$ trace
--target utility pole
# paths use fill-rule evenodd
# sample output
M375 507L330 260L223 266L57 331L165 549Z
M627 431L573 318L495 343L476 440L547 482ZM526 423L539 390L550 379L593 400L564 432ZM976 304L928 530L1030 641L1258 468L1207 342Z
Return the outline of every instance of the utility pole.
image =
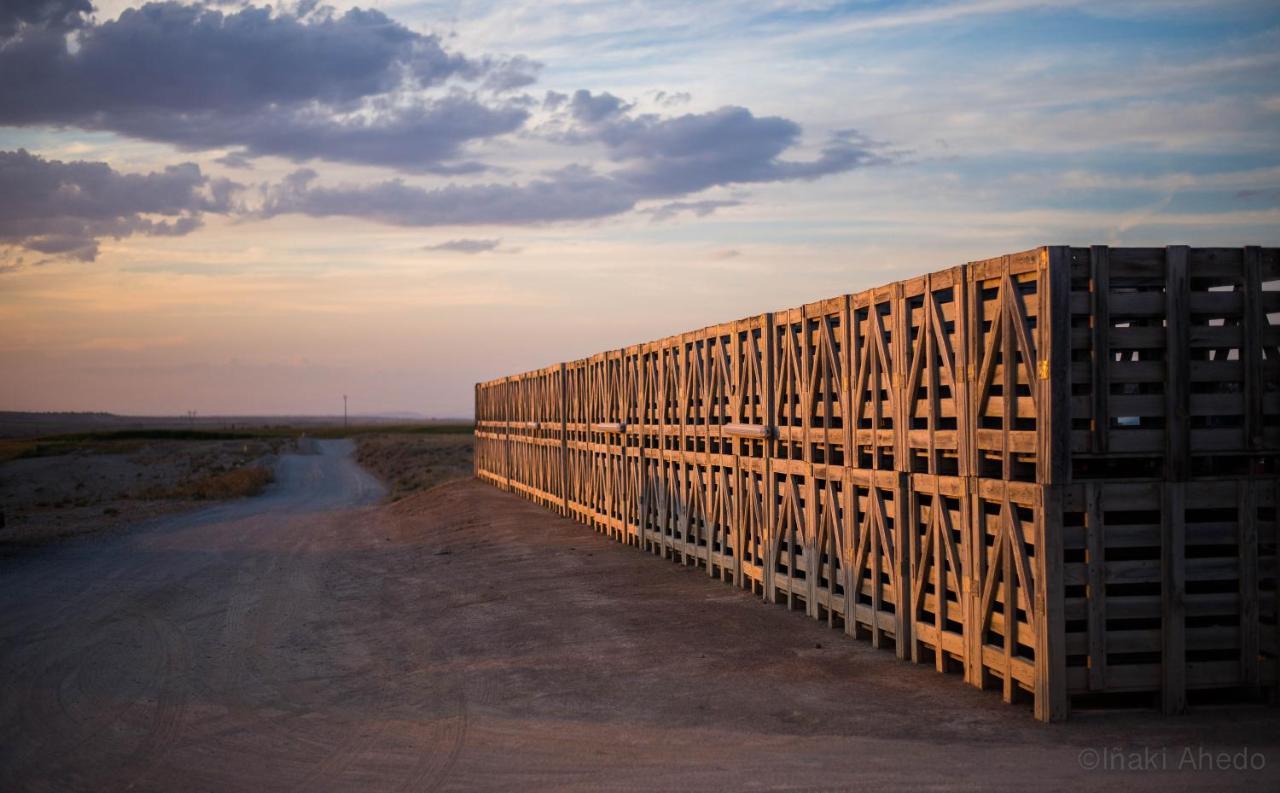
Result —
M344 405L344 432L348 427L348 420L347 405L348 397L344 393L343 397Z

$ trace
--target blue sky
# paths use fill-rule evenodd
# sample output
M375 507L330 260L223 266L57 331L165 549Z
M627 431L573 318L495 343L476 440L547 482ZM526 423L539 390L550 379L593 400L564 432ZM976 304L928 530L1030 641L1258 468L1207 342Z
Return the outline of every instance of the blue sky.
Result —
M474 381L749 314L870 287L908 275L1048 243L1135 245L1280 244L1280 5L1262 2L1025 2L1018 0L822 3L376 3L350 14L352 6L124 4L78 0L15 0L0 22L0 153L0 360L7 377L0 409L106 409L121 412L332 412L333 394L352 393L363 409L465 415Z

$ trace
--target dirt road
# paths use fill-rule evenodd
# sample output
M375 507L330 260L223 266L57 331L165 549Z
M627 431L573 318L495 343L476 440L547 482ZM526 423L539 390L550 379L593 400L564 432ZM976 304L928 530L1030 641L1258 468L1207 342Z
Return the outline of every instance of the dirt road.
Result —
M0 790L363 791L478 790L833 790L898 787L924 790L1275 790L1280 779L1280 714L1254 706L1163 719L1149 711L1080 713L1068 725L1040 726L1021 708L860 643L678 566L620 546L510 495L467 480L381 507L379 485L349 459L349 444L318 443L313 454L281 457L277 482L267 494L108 536L85 538L0 560ZM1240 754L1261 770L1209 771L1221 750Z

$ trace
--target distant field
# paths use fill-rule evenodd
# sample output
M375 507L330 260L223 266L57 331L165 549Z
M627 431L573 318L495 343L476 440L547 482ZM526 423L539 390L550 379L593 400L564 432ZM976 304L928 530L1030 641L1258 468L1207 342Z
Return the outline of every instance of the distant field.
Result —
M352 425L346 428L341 425L294 425L248 426L234 430L159 428L120 429L70 432L38 436L0 438L0 461L56 455L88 450L103 452L127 451L130 446L150 441L214 441L309 437L325 438L358 437L373 434L420 435L471 435L474 424L458 422L432 422L415 424L382 423Z
M360 463L385 482L392 500L471 474L473 424L460 422L359 422L344 428L341 422L289 424L286 418L266 418L255 423L226 420L225 425L122 427L65 431L32 436L0 438L0 545L24 544L127 525L164 513L191 508L200 502L256 495L271 482L275 457L294 450L300 438L354 437ZM45 426L60 426L51 419Z
M129 416L106 413L48 413L0 411L0 438L27 438L47 436L92 433L145 431L259 433L289 434L304 431L314 434L342 429L344 421L342 415L332 416ZM458 419L412 418L401 416L351 416L348 422L350 434L380 428L386 431L419 431L425 427L470 425L469 421Z
M281 437L188 439L168 437L81 437L0 442L0 545L29 544L131 524L208 501L257 495L272 481L275 457L294 448L292 439Z

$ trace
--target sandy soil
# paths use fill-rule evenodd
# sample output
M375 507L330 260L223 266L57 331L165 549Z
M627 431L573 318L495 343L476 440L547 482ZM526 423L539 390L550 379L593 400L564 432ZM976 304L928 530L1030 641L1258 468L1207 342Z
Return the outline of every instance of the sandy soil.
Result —
M1280 783L1280 712L1260 706L1201 711L1171 720L1147 711L1080 713L1064 725L1034 723L1029 710L897 658L679 566L622 546L506 493L468 479L384 506L379 483L349 461L350 443L329 442L317 454L282 456L278 482L264 496L165 519L120 535L86 537L0 561L0 790L369 791L416 790L1124 790L1272 790ZM1184 748L1240 751L1263 759L1263 770L1218 772L1178 767ZM1095 750L1165 755L1165 770L1130 772L1081 768Z
M224 441L86 441L67 452L0 461L0 546L38 542L95 531L117 529L168 513L192 509L200 504L190 491L192 485L241 467L272 466L275 454L293 445L283 438Z

